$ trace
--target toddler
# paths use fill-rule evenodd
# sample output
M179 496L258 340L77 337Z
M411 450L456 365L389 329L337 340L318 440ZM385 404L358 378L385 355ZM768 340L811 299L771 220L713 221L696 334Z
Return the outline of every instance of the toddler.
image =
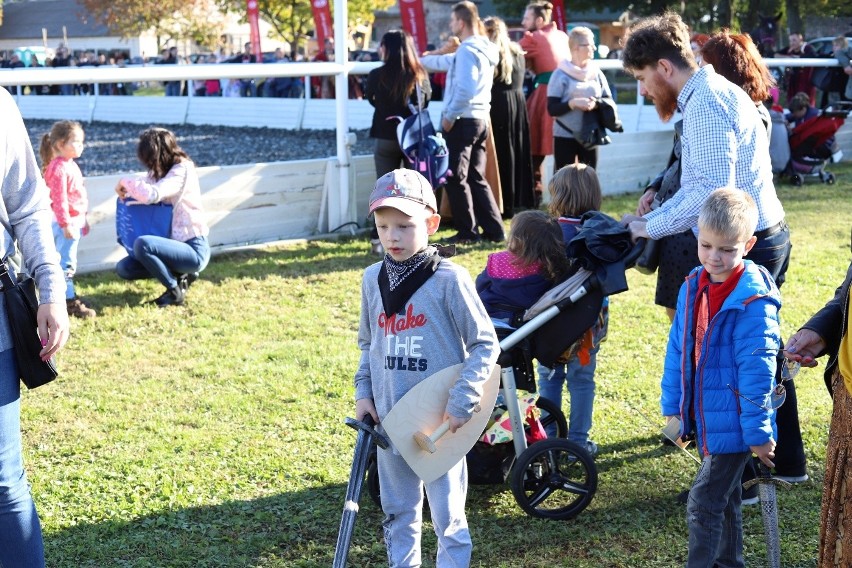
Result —
M596 357L600 344L606 336L608 324L608 298L604 302L597 324L585 333L577 349L571 349L567 361L552 369L539 365L539 384L540 396L561 408L563 384L567 384L570 400L569 428L568 439L584 447L593 457L598 451L597 445L588 438L591 427L595 389L594 373L596 366ZM587 211L599 211L602 201L602 194L598 177L593 167L576 163L561 168L551 179L549 186L551 199L549 210L556 218L562 231L565 247L580 229L580 219ZM551 430L547 435L555 435Z
M528 210L517 214L512 219L507 250L489 255L486 268L476 279L476 289L487 311L492 318L510 324L516 315L521 314L532 305L549 289L562 280L569 267L560 227L556 220L542 211Z
M68 315L80 318L92 318L96 316L96 311L84 303L76 294L73 279L76 270L78 246L81 236L88 234L89 226L86 217L88 206L88 199L81 170L74 160L82 155L84 144L84 134L81 124L75 121L64 120L55 123L48 134L42 136L40 147L44 178L49 190L52 210L54 215L53 226L54 239L66 280L66 303Z

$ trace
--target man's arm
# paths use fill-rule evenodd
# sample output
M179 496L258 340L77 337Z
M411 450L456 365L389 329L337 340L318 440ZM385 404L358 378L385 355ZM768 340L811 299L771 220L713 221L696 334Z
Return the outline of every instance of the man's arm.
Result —
M688 110L683 122L681 189L658 209L646 214L648 232L651 237L657 239L695 227L700 208L709 193L718 188L732 186L734 182L737 142L732 118L717 104L704 104L699 107Z

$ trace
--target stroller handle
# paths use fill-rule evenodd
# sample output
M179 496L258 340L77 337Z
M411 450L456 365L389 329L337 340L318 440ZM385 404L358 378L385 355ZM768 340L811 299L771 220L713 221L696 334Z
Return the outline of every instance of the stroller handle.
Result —
M644 249L647 239L643 238L638 238L629 252L625 256L623 259L625 269L633 267Z

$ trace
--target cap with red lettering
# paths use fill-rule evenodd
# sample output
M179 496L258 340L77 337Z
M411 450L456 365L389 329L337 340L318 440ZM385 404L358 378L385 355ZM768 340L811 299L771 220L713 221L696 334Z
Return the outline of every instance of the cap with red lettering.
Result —
M392 207L409 216L414 216L422 211L424 206L429 207L435 214L438 210L435 194L427 179L417 172L409 169L397 169L386 174L379 178L369 199L369 213L373 213L377 209L383 207Z

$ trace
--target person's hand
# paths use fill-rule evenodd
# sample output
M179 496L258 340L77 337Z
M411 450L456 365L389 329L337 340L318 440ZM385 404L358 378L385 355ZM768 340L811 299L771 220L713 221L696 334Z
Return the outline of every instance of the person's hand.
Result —
M65 345L69 337L70 325L66 306L62 303L46 303L39 305L37 312L38 333L41 339L42 349L39 354L43 361L48 360Z
M751 451L758 457L763 464L770 468L774 468L775 464L771 460L776 456L774 451L776 444L774 440L770 439L769 441L759 446L750 446Z
M569 107L575 110L585 111L589 111L594 109L595 103L594 98L584 97L576 97L569 100Z
M825 350L827 346L825 340L818 334L814 331L809 329L800 329L787 340L784 351L784 356L806 367L814 367L818 364L815 359Z
M70 228L66 225L65 227L62 227L64 237L69 240L74 238L74 235Z
M639 220L645 221L643 220L645 219L638 215L628 214L623 214L620 222L623 226L627 227L631 222Z
M91 227L88 221L89 220L86 220L81 232L82 236L84 236L88 235L91 229Z
M843 68L844 73L848 75L852 75L852 65L849 65Z
M631 221L627 226L631 233L631 239L634 243L640 238L650 239L651 238L646 228L647 223L646 219L640 219Z
M471 416L469 415L463 418L460 418L449 414L445 414L444 419L449 421L449 432L454 433L471 419Z
M448 132L452 129L454 125L454 121L451 121L445 118L442 118L441 124L443 132Z
M379 422L379 418L373 400L369 398L363 398L356 401L356 419L363 421L364 417L369 414L377 425Z
M638 205L636 215L641 217L643 215L651 211L651 205L656 195L657 191L651 188L647 188L638 201Z
M118 196L123 199L126 199L127 195L127 190L119 180L119 183L115 186L115 191Z

